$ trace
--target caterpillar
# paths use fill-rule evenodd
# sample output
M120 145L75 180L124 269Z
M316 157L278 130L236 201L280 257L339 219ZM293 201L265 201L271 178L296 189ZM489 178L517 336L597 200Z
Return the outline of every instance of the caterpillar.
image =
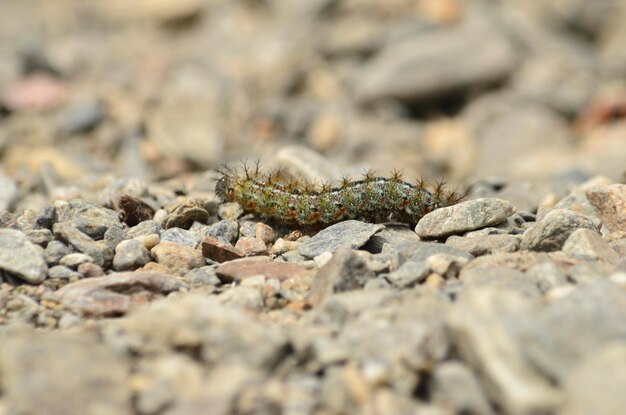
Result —
M252 213L268 221L286 225L315 226L324 227L347 219L357 219L373 223L396 222L415 224L427 213L435 209L455 204L461 200L462 196L446 190L442 181L429 190L421 179L414 185L403 180L401 172L395 170L389 178L375 176L372 171L366 171L361 180L353 181L348 177L344 177L336 188L327 183L317 187L307 183L302 184L297 180L283 181L280 168L263 175L258 165L252 169L244 164L243 173L223 169L218 171L221 175L216 184L215 192L223 202L238 202L245 213Z

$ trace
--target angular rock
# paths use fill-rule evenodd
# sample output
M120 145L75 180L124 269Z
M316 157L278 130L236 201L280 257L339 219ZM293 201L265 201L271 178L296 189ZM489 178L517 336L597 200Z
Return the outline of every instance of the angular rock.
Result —
M400 288L409 288L422 282L426 279L431 272L431 268L427 265L425 261L415 262L417 261L409 261L404 263L397 269L393 271L386 276L386 279L394 285Z
M190 228L194 222L206 223L209 218L209 214L196 200L188 200L178 205L177 205L171 213L167 217L164 224L164 228L167 229L175 227L186 229Z
M205 267L196 268L192 270L185 274L184 281L192 287L209 286L216 286L222 283L217 276L215 266L203 266Z
M459 277L463 285L458 295L465 295L469 292L482 290L486 288L500 290L505 290L525 296L529 298L541 298L542 294L536 280L530 276L516 270L503 267L497 267L488 269L481 269L463 270Z
M626 232L626 184L614 184L612 185L595 187L587 190L586 195L588 199L595 208L606 226L613 232Z
M21 413L42 414L66 414L70 415L89 414L133 414L129 367L125 359L111 348L104 345L90 333L42 332L30 330L11 331L1 334L3 346L0 350L0 365L3 375L3 385L4 397L16 411Z
M89 262L93 262L93 258L88 255L81 253L70 253L66 255L59 261L60 265L63 265L73 269L75 269L81 264Z
M76 279L80 279L84 276L82 274L65 266L61 265L57 265L48 269L48 278L70 279L72 278Z
M462 363L457 361L451 361L440 364L436 367L433 374L433 383L431 387L431 393L433 397L433 401L447 407L453 408L456 413L480 414L489 415L494 413L483 392L476 376L469 368Z
M220 263L239 259L245 257L245 253L231 245L222 242L211 236L205 236L201 243L202 255L206 258Z
M541 221L537 222L523 234L520 249L527 250L548 252L560 250L567 239L576 229L584 228L597 231L595 224L592 219L586 216L572 211L560 209L556 209L549 212Z
M197 232L192 231L175 227L164 230L160 236L160 242L171 242L176 243L180 245L187 246L192 248L196 248L200 242L201 238Z
M68 284L57 291L62 306L82 316L96 317L122 316L132 309L161 297L171 292L187 288L186 284L170 275L153 272L126 272L124 273L114 273L106 276L86 279Z
M103 266L109 263L113 257L113 250L103 241L93 239L87 234L79 230L74 222L54 223L53 230L56 237L68 242L71 245L77 250L88 255L93 258L94 263Z
M605 261L609 263L615 263L619 262L620 257L606 241L602 237L599 233L588 229L578 229L571 233L565 242L563 249L564 253L573 257L578 257L593 260L598 260Z
M416 233L421 237L426 238L437 238L479 229L499 224L505 222L507 218L515 213L515 208L512 203L501 199L487 198L482 198L459 203L448 207L437 209L425 215L418 223L415 229Z
M161 230L160 225L156 221L152 220L147 220L141 222L134 226L128 229L125 234L125 239L132 239L137 237L149 235L154 234L160 234Z
M333 293L354 290L363 288L367 281L374 279L376 275L368 266L365 260L349 248L339 248L334 254L330 261L319 269L311 287L309 295L309 301L314 305L320 305L330 297Z
M211 236L218 239L221 238L233 244L236 242L239 235L239 225L236 221L232 220L222 220L218 222L208 226L202 230L201 235L206 236Z
M236 244L235 248L245 253L246 256L263 255L267 254L267 247L265 243L261 239L254 237L240 237Z
M127 194L123 194L118 199L116 205L117 209L120 213L122 219L129 227L133 227L145 221L151 220L155 213L155 209L140 199Z
M29 283L34 284L39 284L46 278L47 272L47 268L42 249L30 242L24 233L18 230L12 229L0 229L0 269L12 274Z
M144 246L141 241L135 239L120 241L115 250L115 255L113 259L113 269L117 271L127 271L136 269L141 267L148 263L151 259L149 252Z
M333 253L340 247L357 249L364 245L370 238L373 235L384 228L384 225L372 224L354 220L348 220L336 224L324 229L311 238L303 242L300 246L298 252L305 257L312 258L326 251Z
M419 242L415 243L410 243L399 246L394 253L391 262L392 269L397 269L403 264L407 262L425 262L431 256L439 254L443 254L466 259L470 261L474 259L472 255L466 251L442 244L431 242Z

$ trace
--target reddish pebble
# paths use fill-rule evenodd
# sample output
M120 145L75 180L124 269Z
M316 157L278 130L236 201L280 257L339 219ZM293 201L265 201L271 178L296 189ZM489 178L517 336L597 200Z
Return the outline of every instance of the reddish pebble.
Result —
M217 239L211 236L206 236L201 243L202 253L204 257L220 263L245 257L245 253L238 249L230 245L221 242Z
M235 248L245 253L246 256L251 256L264 255L268 253L267 247L264 241L256 237L242 237L236 242Z
M27 110L44 111L56 108L63 104L68 99L69 93L68 88L66 84L60 80L49 75L39 73L30 76L17 82L8 88L3 100L6 106L12 110L19 111Z

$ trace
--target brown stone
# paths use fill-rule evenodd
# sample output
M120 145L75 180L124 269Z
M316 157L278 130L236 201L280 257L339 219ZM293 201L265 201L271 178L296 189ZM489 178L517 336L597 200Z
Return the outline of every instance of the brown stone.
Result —
M274 278L282 281L292 277L298 277L308 272L307 268L299 264L284 262L271 262L269 257L256 257L254 258L246 258L228 262L219 266L216 271L218 277L224 283L229 283L236 280L240 280L257 275L262 275L268 278Z
M201 243L202 250L202 254L204 257L220 263L245 257L245 253L238 249L230 245L224 244L217 239L211 236L206 236Z
M246 256L251 256L262 255L267 254L268 251L265 242L257 237L241 237L237 242L234 249L238 249L246 254Z
M206 265L202 252L193 248L166 241L167 242L162 242L155 246L151 251L152 256L157 262L166 266L174 272L177 273L183 273L189 270Z

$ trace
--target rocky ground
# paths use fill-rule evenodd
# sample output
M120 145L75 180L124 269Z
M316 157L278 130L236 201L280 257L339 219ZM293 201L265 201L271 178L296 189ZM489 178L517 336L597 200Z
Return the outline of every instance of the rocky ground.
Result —
M626 412L626 45L626 2L618 0L495 1L481 0L187 0L1 1L0 59L0 414L132 414L149 415L242 414L328 415L335 414L618 414ZM220 203L214 192L217 165L260 156L265 167L281 165L292 175L310 180L332 180L373 167L381 176L401 168L407 177L442 178L469 194L462 203L427 214L415 227L345 221L315 233L243 216L237 203Z

